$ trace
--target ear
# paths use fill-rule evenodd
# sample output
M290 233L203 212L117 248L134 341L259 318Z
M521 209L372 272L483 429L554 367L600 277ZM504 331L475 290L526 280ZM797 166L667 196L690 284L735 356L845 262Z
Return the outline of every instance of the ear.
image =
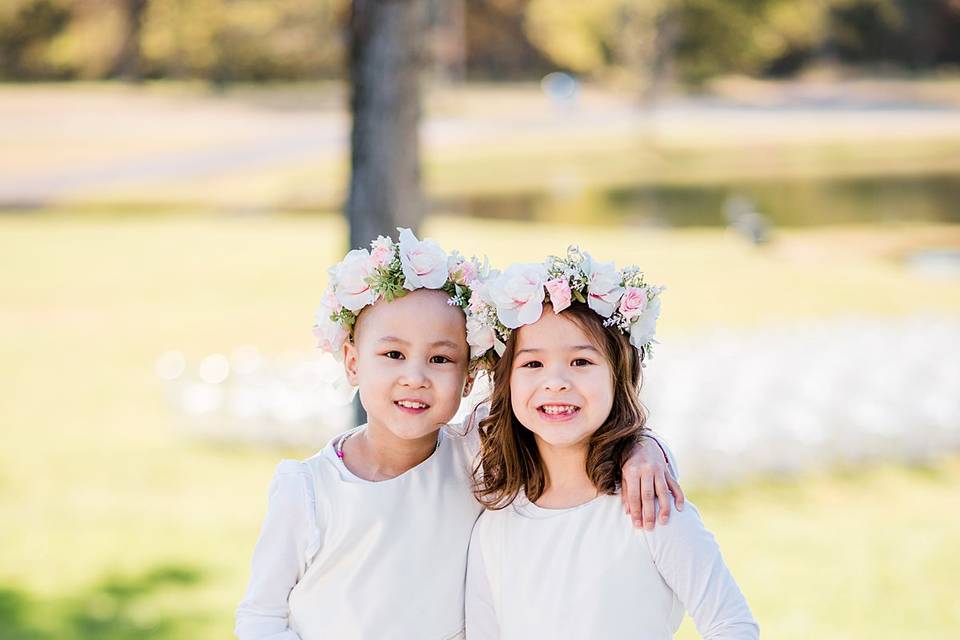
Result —
M464 385L462 393L462 397L465 398L469 396L472 391L473 387L476 377L476 373L471 371L472 372L468 372Z
M347 340L343 346L343 365L347 380L354 387L358 387L358 354L356 345L351 340Z

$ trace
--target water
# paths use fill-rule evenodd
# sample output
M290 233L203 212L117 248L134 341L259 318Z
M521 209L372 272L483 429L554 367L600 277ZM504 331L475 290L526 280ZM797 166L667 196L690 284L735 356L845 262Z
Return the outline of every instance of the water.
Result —
M721 227L728 224L731 205L752 208L775 227L804 227L841 224L907 222L960 223L960 175L921 175L917 176L840 178L807 178L743 181L714 184L671 186L634 186L580 190L565 188L516 194L459 197L433 202L434 210L471 217L569 223L630 224L663 227Z

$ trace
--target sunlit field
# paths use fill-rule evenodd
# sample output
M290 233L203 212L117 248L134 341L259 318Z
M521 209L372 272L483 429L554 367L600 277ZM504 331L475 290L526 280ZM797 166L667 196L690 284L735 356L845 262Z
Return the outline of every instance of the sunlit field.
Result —
M0 402L0 551L0 635L4 640L98 638L111 640L224 638L231 634L233 607L241 597L273 467L280 457L309 455L309 451L283 451L195 439L169 406L152 366L159 353L176 347L193 358L251 343L266 353L310 349L312 312L324 285L326 268L345 248L346 226L338 217L218 217L199 214L152 217L91 216L84 221L40 213L0 217L0 246L5 270L0 282L0 355L5 389ZM960 459L949 456L920 467L849 468L809 477L758 480L733 488L690 487L690 494L716 533L765 633L769 638L947 638L960 622L954 591L960 564L954 548L960 535ZM727 231L674 231L486 222L434 217L423 232L466 253L487 251L495 263L561 251L572 238L599 257L646 265L651 281L667 283L660 335L662 342L714 326L749 327L812 317L960 313L960 290L955 280L922 278L904 268L901 258L915 249L960 245L960 229L948 226L896 226L779 232L774 244L759 250Z

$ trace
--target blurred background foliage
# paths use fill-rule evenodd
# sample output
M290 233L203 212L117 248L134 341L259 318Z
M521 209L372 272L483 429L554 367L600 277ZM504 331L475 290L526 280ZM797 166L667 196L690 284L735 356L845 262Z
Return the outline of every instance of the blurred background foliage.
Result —
M665 73L693 86L722 73L782 77L823 63L864 65L891 70L929 71L960 64L960 0L748 0L602 0L575 4L560 0L495 0L461 3L456 24L447 22L450 11L435 4L432 46L442 59L460 41L463 59L456 62L468 79L499 78L529 79L539 77L547 67L568 70L594 79L615 79L647 86ZM9 0L0 5L0 79L100 79L118 77L201 79L216 83L236 81L303 80L341 76L347 2L343 0L278 0L267 3L254 0Z

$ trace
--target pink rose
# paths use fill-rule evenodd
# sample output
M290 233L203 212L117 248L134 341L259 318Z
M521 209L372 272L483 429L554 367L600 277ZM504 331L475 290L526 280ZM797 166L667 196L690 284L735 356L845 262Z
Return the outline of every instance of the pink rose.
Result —
M399 239L399 246L402 271L405 277L404 287L412 291L420 288L439 289L447 282L448 274L447 255L435 241L429 239L421 241L417 239L410 229L398 228L400 232Z
M545 286L549 294L555 315L570 306L571 302L571 292L567 278L556 278L546 282Z
M643 312L647 305L647 288L628 287L620 301L619 310L623 317L629 320L637 316Z
M451 280L459 284L467 285L476 280L479 274L476 265L471 261L458 256L456 258L452 258L449 272Z
M374 268L369 252L364 249L356 249L349 252L345 257L334 269L333 278L335 295L338 302L351 311L356 312L375 301L376 297L367 281L373 274Z
M392 262L395 252L393 243L391 239L380 235L371 245L372 246L371 255L371 259L375 267L386 267Z

